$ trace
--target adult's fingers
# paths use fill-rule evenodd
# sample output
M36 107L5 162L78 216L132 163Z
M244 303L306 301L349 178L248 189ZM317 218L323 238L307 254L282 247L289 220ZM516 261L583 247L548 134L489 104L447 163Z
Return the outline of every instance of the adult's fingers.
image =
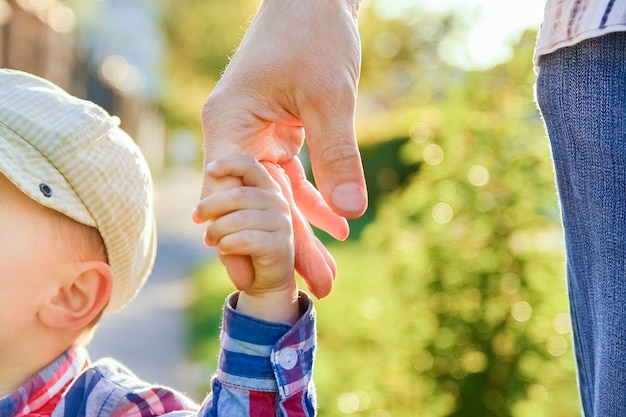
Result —
M316 238L306 220L301 214L292 212L294 232L294 236L296 240L295 251L295 268L302 278L310 291L318 298L323 298L330 294L336 274L336 265L332 256L319 240Z
M349 233L349 227L345 218L335 213L324 200L318 191L307 179L300 161L297 156L285 162L280 164L285 171L290 180L294 199L298 207L309 222L339 240L345 240Z
M328 295L332 289L333 283L336 273L336 266L334 260L329 252L319 241L315 236L309 224L306 219L299 210L292 195L290 185L283 174L276 165L269 163L263 163L274 179L280 186L291 207L291 212L294 232L295 252L295 268L302 278L310 291L318 298L322 298Z

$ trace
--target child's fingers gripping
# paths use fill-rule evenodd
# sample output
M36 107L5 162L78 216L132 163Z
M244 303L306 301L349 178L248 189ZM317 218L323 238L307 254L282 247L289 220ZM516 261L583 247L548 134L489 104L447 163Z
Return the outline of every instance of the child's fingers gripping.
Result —
M254 279L254 270L251 258L245 255L239 255L219 254L220 260L226 269L228 275L235 286L239 290L244 290L250 286ZM211 228L215 222L213 219L219 219L214 216L216 211L207 208L213 207L210 200L222 198L224 194L228 194L225 190L223 193L215 194L208 196L198 205L194 211L193 216L202 215L202 221L198 221L194 218L197 223L206 223L207 227L203 236L204 243L208 246L214 246ZM239 181L238 179L233 177L232 179Z
M277 210L287 214L289 213L289 205L276 184L276 189L272 190L246 186L241 186L217 192L205 198L198 205L198 212L202 213L203 218L207 219L209 227L216 220L233 212L244 210Z
M214 221L219 206L215 205L219 202L219 197L228 190L236 189L242 185L241 179L236 177L221 177L219 178L213 178L210 180L205 180L205 184L211 184L212 191L196 205L192 212L192 221L198 224Z
M249 256L241 255L234 255L218 254L221 262L224 266L231 281L237 290L244 291L251 287L254 281L254 270L252 262Z
M288 208L285 201L285 209L243 209L231 212L220 217L208 226L205 235L205 243L210 246L217 246L222 238L228 235L247 230L255 230L268 233L275 232L283 233L287 237L291 239L293 233ZM254 255L242 252L241 255Z
M274 189L279 190L278 186L268 174L265 168L257 161L253 157L245 155L232 155L228 157L219 159L208 164L205 168L205 184L204 188L207 195L194 209L192 213L192 218L194 222L199 224L213 220L214 213L212 209L215 203L211 197L227 189L236 189L242 185L258 188L270 190Z
M243 280L235 271L228 270L229 276L235 285L240 289L250 293L282 289L289 286L289 281L293 281L293 273L294 269L293 260L293 244L289 234L279 231L269 231L246 229L223 236L217 246L220 256L247 255L251 258L254 269L254 281Z
M211 176L218 178L230 176L238 177L244 185L257 187L265 189L274 189L276 185L271 176L269 176L265 166L252 156L244 155L234 155L230 157L219 159L208 164L206 168L206 173Z
M207 227L205 239L209 244L217 246L221 256L228 261L228 256L245 256L252 260L253 280L248 279L248 275L241 276L242 272L239 265L227 266L229 276L238 289L251 293L277 289L293 281L294 261L293 236L292 222L289 205L277 185L274 190L262 189L254 187L238 187L239 193L233 196L227 191L219 194L216 199L227 213L220 216Z
M257 260L263 254L246 244L233 246L233 242L237 242L238 232L250 229L260 229L282 230L283 236L292 237L291 221L287 203L280 192L280 188L268 174L267 170L252 157L241 155L235 155L217 160L207 165L205 173L206 180L204 186L209 195L199 203L192 214L193 220L197 223L208 222L204 238L206 244L210 246L217 245L220 257L234 285L240 290L249 290L255 285L258 265L255 269L251 255ZM281 220L281 216L263 212L274 209L288 217ZM293 250L290 245L287 249L289 255L293 260ZM282 258L275 262L280 265L286 264ZM250 216L250 210L262 210ZM265 244L265 251L272 247ZM293 264L289 268L293 275Z
M258 169L260 165L250 157L233 155L211 162L205 167L203 189L203 194L208 196L192 210L192 219L195 223L200 224L213 221L216 212L212 211L211 197L224 190L240 187L244 181L244 177L249 177L246 181L251 182L260 175ZM223 254L220 258L233 282L238 289L242 290L248 287L254 281L254 270L251 259L247 256L237 255L229 255ZM205 244L211 241L206 232L203 237ZM256 165L256 176L254 171Z

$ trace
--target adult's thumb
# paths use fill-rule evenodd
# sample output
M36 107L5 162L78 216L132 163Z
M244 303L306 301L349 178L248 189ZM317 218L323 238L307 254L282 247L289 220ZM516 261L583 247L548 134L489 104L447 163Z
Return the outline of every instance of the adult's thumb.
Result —
M317 188L329 206L338 214L347 218L356 218L363 214L367 207L367 191L360 154L351 119L348 127L343 129L338 129L327 126L323 128L323 124L318 124L314 127L305 127L307 140L310 156L311 165Z

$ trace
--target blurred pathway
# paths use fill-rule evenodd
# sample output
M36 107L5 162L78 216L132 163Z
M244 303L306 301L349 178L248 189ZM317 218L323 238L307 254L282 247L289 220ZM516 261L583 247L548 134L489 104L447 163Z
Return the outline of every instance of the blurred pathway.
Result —
M202 228L190 222L190 213L198 199L201 179L199 173L180 169L162 175L155 179L155 193L159 243L153 273L140 293L128 306L119 313L104 317L90 346L92 359L110 356L117 359L146 381L166 385L187 393L194 399L198 401L196 390L199 381L193 368L187 360L184 311L190 300L190 283L185 278L190 269L213 256L213 252L202 244Z

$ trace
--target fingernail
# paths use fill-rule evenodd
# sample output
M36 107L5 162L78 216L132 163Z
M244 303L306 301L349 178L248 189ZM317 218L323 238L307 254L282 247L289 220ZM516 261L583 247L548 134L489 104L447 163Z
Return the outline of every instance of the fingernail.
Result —
M200 224L201 222L198 217L199 215L197 207L196 207L192 209L191 216L192 221L197 224Z
M205 171L206 173L210 173L214 171L216 167L216 162L214 161L210 161L212 162L207 163L205 167Z
M358 183L352 182L339 185L335 188L332 194L332 203L338 208L346 212L355 213L361 213L366 206L367 200Z

